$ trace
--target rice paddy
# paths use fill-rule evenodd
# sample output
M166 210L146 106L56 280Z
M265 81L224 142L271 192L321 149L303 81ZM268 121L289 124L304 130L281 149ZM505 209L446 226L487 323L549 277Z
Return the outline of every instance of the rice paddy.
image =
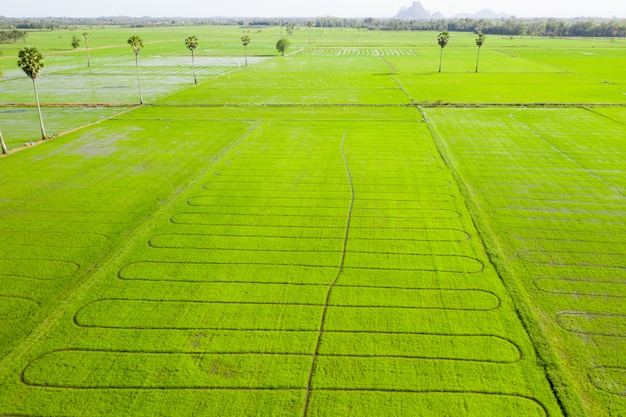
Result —
M272 47L280 33L277 27L253 33L248 67L244 67L240 27L137 29L148 43L140 58L147 105L138 106L134 55L125 43L126 28L93 32L93 67L85 67L83 50L73 51L57 35L34 33L51 56L40 83L44 122L57 137L0 157L0 247L0 414L13 416L196 415L233 416L604 416L626 414L625 311L626 189L626 93L623 42L604 40L487 38L479 73L473 72L476 52L471 34L455 34L444 52L444 72L437 73L439 50L434 33L373 32L342 30L296 30L290 55L282 58ZM0 127L11 149L38 139L38 124L31 84L3 61ZM195 87L183 40L190 30L201 40L196 63L200 83Z

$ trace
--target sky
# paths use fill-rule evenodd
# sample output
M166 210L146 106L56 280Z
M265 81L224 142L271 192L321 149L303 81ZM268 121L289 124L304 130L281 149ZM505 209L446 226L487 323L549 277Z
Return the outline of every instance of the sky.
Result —
M203 17L225 16L232 17L310 17L323 16L346 17L391 17L397 13L402 6L410 6L414 0L186 0L177 2L170 0L116 0L94 1L58 0L32 0L4 1L0 9L0 16L11 17L98 17L102 16ZM449 18L457 13L473 13L486 9L519 17L611 17L626 18L626 2L622 0L440 0L421 0L422 6L431 12L440 12Z

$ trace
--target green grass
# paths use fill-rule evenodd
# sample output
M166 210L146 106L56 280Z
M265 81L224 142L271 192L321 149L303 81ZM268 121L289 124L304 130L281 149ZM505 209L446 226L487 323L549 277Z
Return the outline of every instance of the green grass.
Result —
M150 128L146 125L141 128L124 121L111 120L90 129L89 133L81 132L41 144L30 152L3 158L3 169L11 174L1 186L3 196L1 203L4 228L0 234L5 246L0 273L4 281L2 295L9 297L20 297L39 305L41 313L22 317L3 329L1 351L6 354L13 344L31 330L41 319L41 315L56 302L55 297L70 288L91 270L101 257L113 248L125 234L137 225L181 184L184 179L201 169L198 163L228 145L231 132L243 133L247 127L237 123L211 124L212 138L207 140L202 134L195 135L196 141L189 140L185 123L166 123L155 121L152 125L160 130L180 133L179 139L168 142L167 146L179 156L176 160L152 146ZM120 134L113 136L108 134L107 126L117 125ZM204 130L209 125L200 123L196 128ZM18 167L28 166L27 171ZM34 175L37 171L45 176Z
M608 402L607 394L617 394L623 377L623 363L616 353L625 349L621 338L625 335L623 302L625 236L624 232L623 153L626 131L621 123L609 120L599 114L620 114L619 109L599 109L593 112L580 109L566 110L432 110L428 112L446 144L450 156L478 206L477 215L492 234L499 253L510 272L507 278L519 283L554 348L560 355L588 407L590 415L608 415L622 412L617 397Z
M81 127L115 115L128 109L123 107L50 107L42 109L42 115L47 136L54 136L72 129ZM0 107L0 128L9 151L18 148L28 143L40 141L41 137L38 115L36 107Z
M367 414L373 410L384 415L421 416L431 416L434 410L442 415L462 415L466 416L503 415L546 416L546 412L541 405L531 399L514 395L469 394L461 393L432 393L424 394L408 392L397 393L360 391L344 392L336 390L327 390L313 396L311 404L312 411L311 416L321 416L331 414L341 415L353 412L357 414Z
M375 121L351 111L351 120L333 120L334 109L307 110L317 115L314 122L282 120L282 109L230 109L226 118L222 109L216 119L193 120L194 127L231 120L220 128L251 127L246 136L154 214L73 293L50 331L63 336L43 340L5 371L20 370L24 380L3 397L27 395L34 400L9 411L34 407L49 388L88 390L98 404L110 404L118 390L134 390L139 402L149 401L152 389L166 390L160 402L172 395L168 390L187 391L188 401L202 401L206 388L238 402L242 391L275 389L281 400L248 408L248 414L302 414L303 400L294 412L282 406L297 394L301 398L311 389L308 413L317 414L316 405L328 389L371 390L375 397L389 391L402 400L407 390L429 396L429 401L444 401L445 393L472 392L478 405L497 395L497 404L516 400L512 393L531 398L558 415L559 408L533 352L533 348L494 269L490 267L462 199L415 109L370 109ZM186 109L148 107L105 123L126 125L139 122L147 130L188 123ZM443 384L417 380L441 367L459 367L457 377ZM64 412L80 415L82 401L72 393L76 405ZM48 410L65 402L65 393L49 403ZM386 282L371 282L368 274L383 274ZM166 143L168 136L153 130L155 139ZM409 378L397 377L418 368L421 373ZM137 337L131 350L122 341ZM493 384L493 372L503 374L499 383ZM151 413L130 407L133 414ZM403 279L406 273L413 275L412 283ZM415 179L428 178L416 188Z
M56 138L1 158L0 213L2 217L0 275L0 414L38 416L128 415L301 416L337 415L502 416L621 415L624 411L624 276L624 126L623 45L605 40L523 39L489 36L481 54L481 73L474 73L476 51L472 34L455 34L444 52L444 73L437 73L439 54L435 33L384 33L349 30L316 30L296 30L291 57L279 57L273 48L280 29L252 30L251 66L241 68L243 29L232 27L91 30L92 69L85 68L84 50L68 51L72 32L31 33L50 59L40 84L44 101L72 106L43 108ZM5 70L0 126L13 147L28 141L38 130L28 80L15 69ZM148 42L141 56L148 105L127 111L136 100L133 55L125 41L132 31ZM183 39L191 33L199 37L198 66L201 84L193 87ZM468 108L414 108L411 103L468 103ZM1 48L8 57L16 45Z

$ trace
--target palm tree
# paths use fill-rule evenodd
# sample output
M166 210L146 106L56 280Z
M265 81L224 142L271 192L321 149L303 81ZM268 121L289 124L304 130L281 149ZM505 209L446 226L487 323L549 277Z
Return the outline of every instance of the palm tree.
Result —
M447 44L449 40L449 32L445 31L439 34L437 38L439 46L441 47L440 57L439 72L443 71L442 70L442 59L443 49Z
M314 23L312 21L308 21L307 24L307 25L309 29L309 44L311 44L311 36L312 30Z
M2 135L2 134L0 130L0 145L3 154L7 154L8 152L8 148L7 148Z
M34 88L39 117L42 136L44 140L47 138L44 127L40 104L38 94L36 80L45 66L44 58L41 52L35 47L27 46L19 51L19 55L18 66L25 72L28 77L32 79Z
M195 63L194 52L198 45L198 40L196 36L190 36L185 39L185 46L191 51L192 57L192 63L194 79L194 83L197 84L197 81L195 67Z
M143 100L142 96L141 87L139 67L139 62L138 58L140 50L144 47L143 41L138 35L134 35L128 38L127 43L132 47L135 54L136 60L137 77L138 83L140 102L140 104L143 104Z
M480 30L477 34L478 36L475 41L476 41L476 45L478 46L478 51L476 63L476 68L475 72L478 72L479 64L480 49L484 43L486 37Z
M88 33L86 32L85 31L82 35L85 40L86 45L87 57L88 63L88 67L90 67L90 57L89 52L88 37Z
M4 141L1 131L0 132L0 148L2 149L2 153L4 154L8 153L8 150ZM0 66L0 79L2 76L2 69Z
M245 64L246 68L248 66L247 55L247 47L251 42L251 40L249 36L248 35L244 35L241 39L243 45L245 49Z

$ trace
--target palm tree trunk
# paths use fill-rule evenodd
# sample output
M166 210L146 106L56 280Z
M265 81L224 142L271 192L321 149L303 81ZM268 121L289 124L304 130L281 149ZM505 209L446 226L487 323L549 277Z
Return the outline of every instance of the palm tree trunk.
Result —
M194 84L198 85L197 84L197 80L196 76L195 63L194 53L193 49L191 50L192 56L192 63L194 79Z
M245 67L248 67L247 52L247 44L244 48L245 52Z
M85 38L86 42L87 59L88 61L88 67L90 67L90 58L88 42L87 38Z
M477 73L478 72L479 64L480 49L482 48L478 47L478 50L476 64L476 68L475 72Z
M44 140L48 137L47 136L45 132L40 103L38 95L38 92L35 78L33 78L33 83L35 94L39 118L41 131L42 135L42 139Z
M1 131L0 132L0 145L3 154L7 154L8 152L8 150L4 141Z
M136 66L137 74L138 86L139 92L140 104L143 104L143 100L141 88L140 75L139 68L138 53L136 53Z
M442 70L442 60L443 48L441 48L440 55L439 72L443 71Z

